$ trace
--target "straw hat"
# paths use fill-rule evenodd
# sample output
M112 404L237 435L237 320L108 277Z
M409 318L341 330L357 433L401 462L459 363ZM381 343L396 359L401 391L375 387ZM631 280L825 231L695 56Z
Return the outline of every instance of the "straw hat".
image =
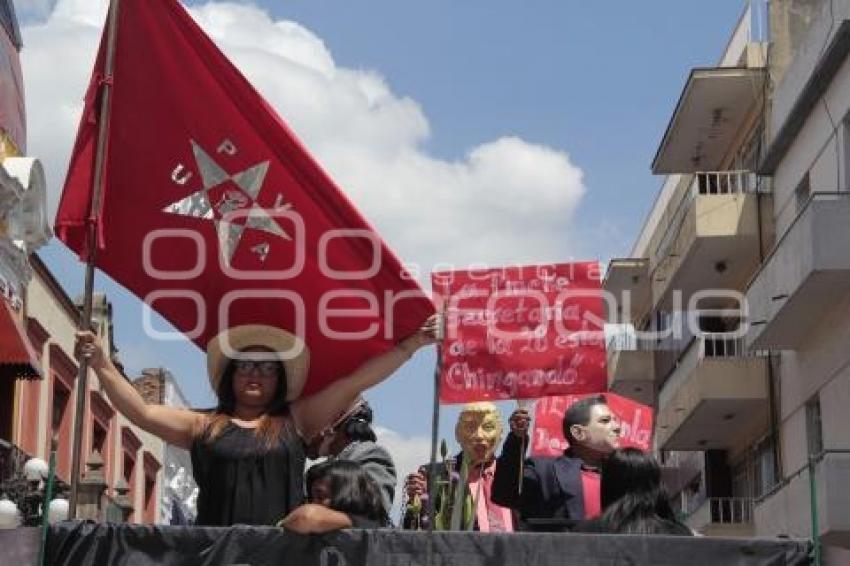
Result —
M302 339L281 329L267 325L250 324L232 327L220 333L209 341L206 348L207 354L208 375L213 389L216 393L227 365L231 359L245 359L264 360L273 359L281 362L285 367L287 389L286 398L289 402L299 397L305 383L309 364L309 351ZM271 352L242 352L250 347L263 347Z

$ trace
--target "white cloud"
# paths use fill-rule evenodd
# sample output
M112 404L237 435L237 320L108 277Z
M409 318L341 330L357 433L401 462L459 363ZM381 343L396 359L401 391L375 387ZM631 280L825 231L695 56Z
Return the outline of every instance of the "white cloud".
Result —
M109 4L109 0L57 0L51 18L60 25L66 21L88 26L96 27L100 26L104 22L107 12Z
M378 439L378 443L388 450L392 456L396 467L398 478L394 507L391 514L394 521L399 520L403 499L403 486L405 477L416 470L422 465L427 463L430 458L430 438L423 436L405 436L393 430L381 427L374 427Z
M482 144L456 160L437 159L422 149L431 132L427 117L415 100L394 94L385 79L377 72L340 68L321 39L298 23L274 20L259 8L240 4L212 2L191 10L196 19L285 119L405 262L421 264L423 280L435 263L469 264L566 260L579 248L569 227L585 189L581 170L561 151L507 136ZM29 120L29 150L45 162L51 187L50 206L54 212L73 140L105 12L106 0L59 0L47 21L23 27L26 48L23 53Z

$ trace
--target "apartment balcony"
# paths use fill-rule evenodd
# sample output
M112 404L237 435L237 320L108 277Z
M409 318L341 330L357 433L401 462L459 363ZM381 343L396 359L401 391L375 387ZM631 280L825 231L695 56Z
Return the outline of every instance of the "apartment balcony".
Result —
M836 303L846 298L850 289L850 225L850 196L846 193L815 193L804 206L751 281L747 293L750 318L750 330L747 338L749 347L761 349L797 349Z
M755 537L755 525L753 519L753 500L749 498L723 497L710 497L699 502L685 520L686 524L697 532L707 536L730 537Z
M609 311L607 317L608 322L627 323L635 323L642 319L652 306L652 299L649 272L649 260L645 258L625 258L621 259L612 259L609 263L605 279L602 286L609 295L606 307ZM610 311L613 306L616 312Z
M728 449L757 433L767 418L766 358L748 355L743 338L732 337L728 334L702 334L693 340L658 395L658 413L655 445L664 450L691 450Z
M850 490L846 489L850 481L850 453L846 450L831 452L827 450L816 459L814 470L816 505L812 505L812 488L808 465L787 477L779 486L756 502L754 509L754 518L759 534L772 536L778 534L794 537L809 538L812 532L812 515L816 508L818 529L822 544L850 548Z
M638 338L635 333L633 327L626 327L630 330L615 333L607 340L607 364L609 389L615 393L625 396L647 405L652 405L654 394L654 363L653 342Z
M653 174L687 174L702 171L719 169L762 102L766 75L762 68L698 68L692 70L677 105L652 164Z
M756 177L748 171L698 172L684 196L670 215L653 253L652 297L672 296L672 291L681 292L684 306L696 291L742 289L759 264L759 231ZM699 308L720 308L725 305L700 304Z

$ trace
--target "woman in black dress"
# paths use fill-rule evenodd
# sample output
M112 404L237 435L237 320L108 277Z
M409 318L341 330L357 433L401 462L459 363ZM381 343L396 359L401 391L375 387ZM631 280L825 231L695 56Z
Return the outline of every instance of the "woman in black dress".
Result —
M148 405L105 355L97 338L90 332L77 333L77 354L86 357L113 405L133 423L168 443L191 451L194 475L199 487L197 525L228 525L237 524L272 525L303 502L304 442L320 432L364 390L381 382L396 370L419 348L435 341L437 322L433 316L420 330L387 352L369 360L349 376L311 396L299 398L307 373L309 354L298 338L280 329L262 325L247 325L231 328L211 340L207 347L209 377L219 400L218 407L210 413L158 405Z

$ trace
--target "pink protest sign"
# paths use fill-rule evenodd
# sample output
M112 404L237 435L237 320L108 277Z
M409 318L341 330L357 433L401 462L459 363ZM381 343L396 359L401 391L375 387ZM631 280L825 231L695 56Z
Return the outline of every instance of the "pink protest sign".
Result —
M607 382L603 310L597 261L580 263L441 272L432 275L433 288L446 318L446 331L442 349L441 400L444 404L486 400L525 399L554 395L589 393L606 389Z

